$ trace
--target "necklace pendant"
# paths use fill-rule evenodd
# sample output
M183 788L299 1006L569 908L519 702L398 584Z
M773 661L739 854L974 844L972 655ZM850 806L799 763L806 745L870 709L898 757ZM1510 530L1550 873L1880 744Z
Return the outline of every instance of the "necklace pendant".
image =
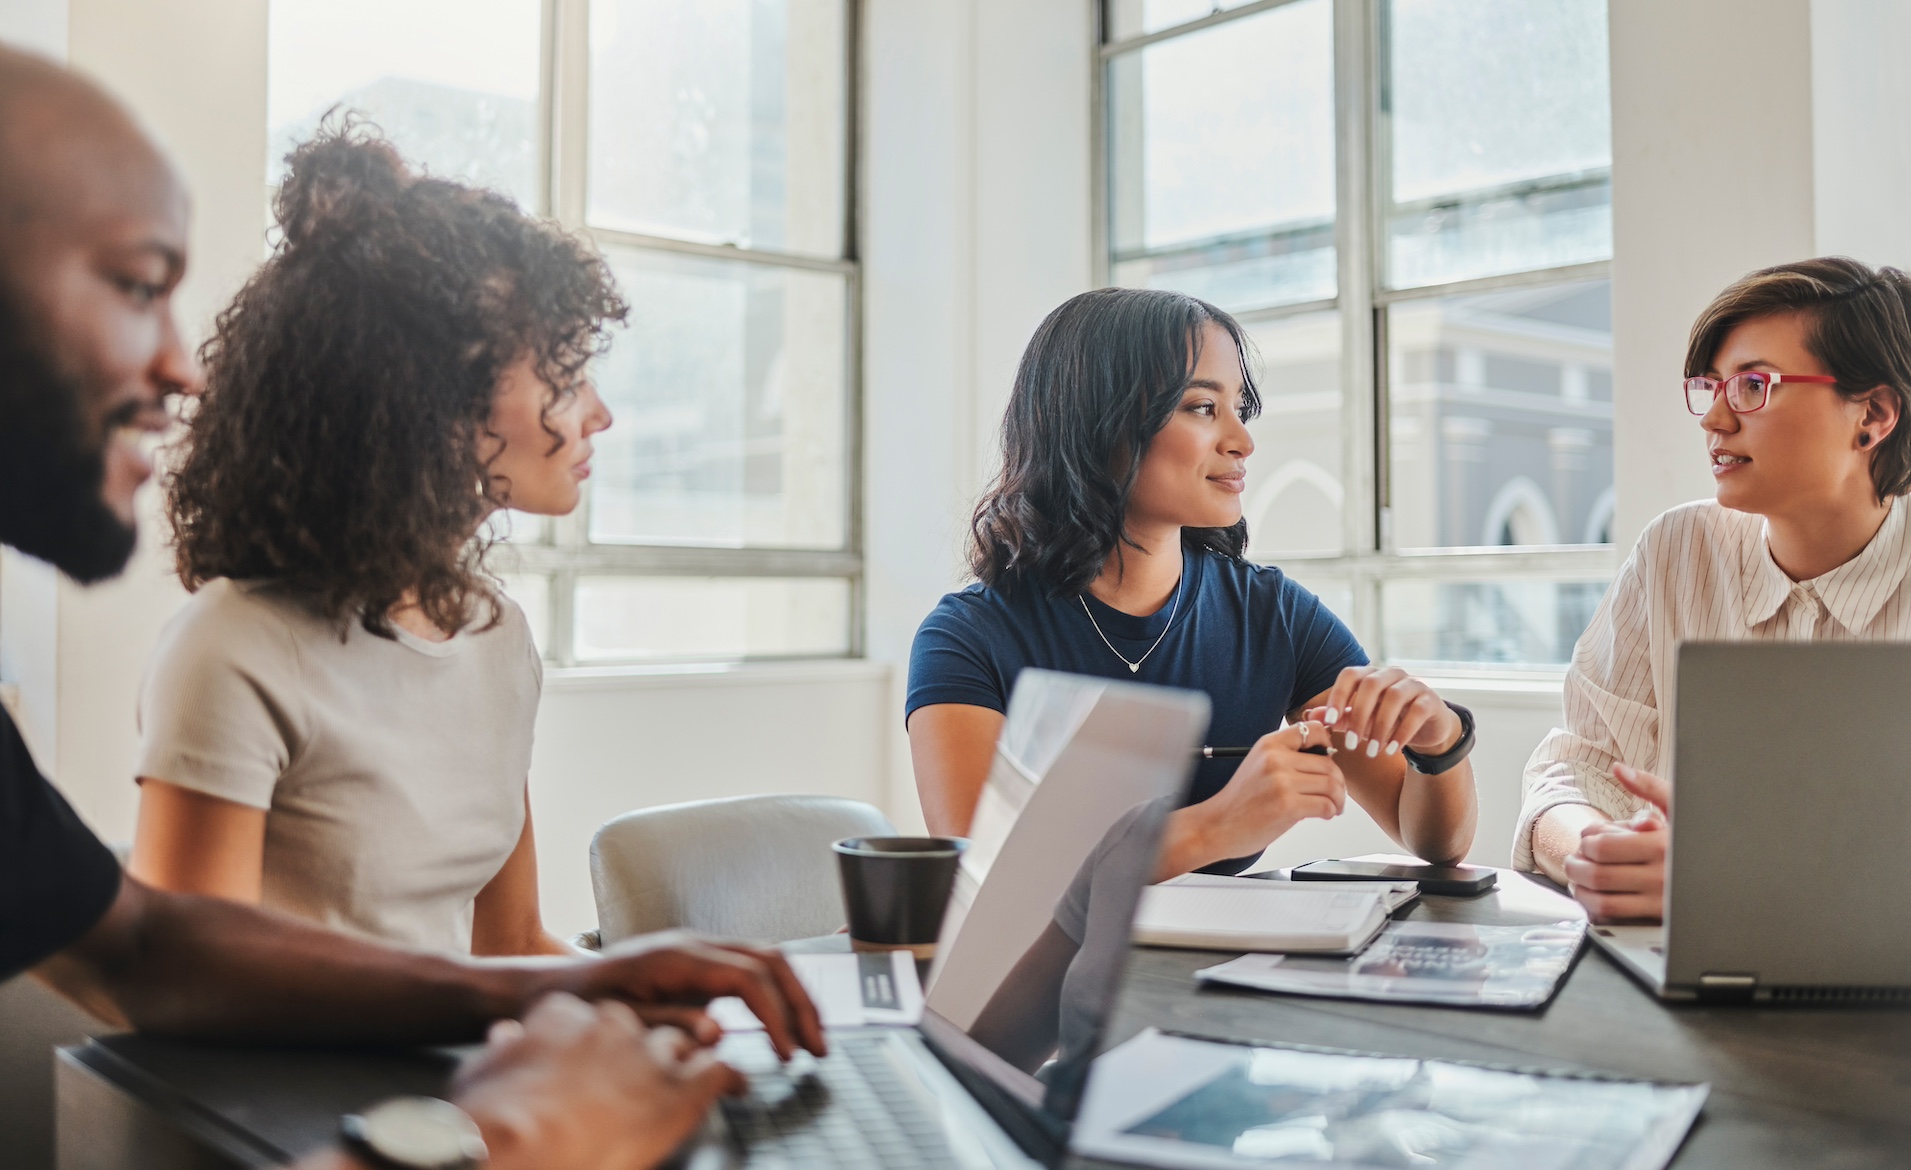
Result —
M1139 667L1141 664L1138 662L1127 664L1131 674L1138 673Z

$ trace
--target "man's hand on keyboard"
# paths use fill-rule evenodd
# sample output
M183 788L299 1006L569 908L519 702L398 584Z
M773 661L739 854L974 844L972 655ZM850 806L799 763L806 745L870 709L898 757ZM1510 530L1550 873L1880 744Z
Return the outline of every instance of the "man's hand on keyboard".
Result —
M819 1015L786 959L776 950L708 940L682 931L639 936L606 949L602 960L560 970L550 989L568 991L590 1001L612 997L630 1004L648 1023L677 1025L708 1046L722 1033L700 1009L713 998L739 996L762 1023L779 1056L788 1059L800 1046L821 1057L828 1050Z
M628 1005L614 1001L591 1005L561 992L541 1000L521 1022L506 1020L493 1026L487 1046L459 1071L452 1099L478 1122L490 1150L490 1170L642 1170L666 1160L698 1126L718 1097L743 1092L744 1078L674 1027L647 1028Z

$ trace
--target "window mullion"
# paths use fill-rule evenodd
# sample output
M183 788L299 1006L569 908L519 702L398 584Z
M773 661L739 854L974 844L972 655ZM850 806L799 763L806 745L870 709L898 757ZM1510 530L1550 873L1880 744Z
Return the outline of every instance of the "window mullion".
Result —
M1381 418L1377 408L1373 316L1371 181L1371 50L1372 0L1334 0L1337 273L1340 311L1343 468L1342 546L1348 553L1367 553L1379 548L1376 441ZM1352 625L1363 642L1373 646L1380 631L1378 577L1358 571L1352 579Z
M563 667L576 666L575 643L575 592L577 573L571 567L563 567L554 572L549 580L548 646L546 656L553 665Z
M555 40L547 56L552 64L547 84L550 90L549 165L551 174L550 210L555 219L570 229L584 227L589 115L589 0L546 0L554 9L547 27Z

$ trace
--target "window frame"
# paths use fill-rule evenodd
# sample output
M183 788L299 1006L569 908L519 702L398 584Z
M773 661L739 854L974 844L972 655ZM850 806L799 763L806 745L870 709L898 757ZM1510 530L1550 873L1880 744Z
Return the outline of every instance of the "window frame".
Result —
M1391 121L1382 91L1385 79L1381 0L1328 0L1333 9L1337 296L1236 314L1245 325L1334 310L1339 313L1343 492L1341 554L1279 554L1278 563L1312 585L1344 586L1353 599L1344 620L1377 660L1390 659L1383 616L1383 588L1394 581L1609 581L1620 561L1614 545L1490 546L1400 550L1393 543L1390 518L1388 310L1395 305L1475 293L1611 278L1611 259L1405 288L1389 288L1384 269ZM1114 176L1111 166L1108 78L1111 62L1147 46L1266 13L1299 0L1258 0L1148 33L1111 42L1110 0L1092 0L1096 29L1091 76L1091 166L1094 281L1108 285L1114 268L1110 216ZM1440 672L1474 675L1560 676L1564 664L1441 663Z
M844 541L836 550L591 542L588 531L594 484L587 483L581 504L571 515L549 519L535 537L498 545L496 570L512 576L542 577L548 581L548 608L543 657L551 667L667 667L674 662L707 662L703 659L638 658L577 660L575 637L575 587L580 577L598 574L651 577L810 577L847 580L849 588L846 649L842 655L753 655L720 661L777 661L864 657L865 613L862 320L863 287L859 245L861 0L839 0L844 6L844 214L842 255L835 259L757 247L711 244L591 226L586 217L590 105L590 0L542 0L543 36L538 127L539 212L604 249L671 254L839 275L843 278L845 299L844 428Z

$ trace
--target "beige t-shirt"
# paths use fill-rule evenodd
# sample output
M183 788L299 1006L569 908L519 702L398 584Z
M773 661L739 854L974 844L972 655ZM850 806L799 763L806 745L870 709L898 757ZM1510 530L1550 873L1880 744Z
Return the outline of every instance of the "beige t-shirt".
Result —
M164 629L141 692L142 749L136 774L267 811L263 866L263 903L328 926L423 949L469 952L475 896L501 868L520 838L542 666L519 608L505 600L502 622L487 631L470 628L440 644L398 630L396 641L372 636L355 621L342 633L291 594L269 583L218 580L200 589Z

